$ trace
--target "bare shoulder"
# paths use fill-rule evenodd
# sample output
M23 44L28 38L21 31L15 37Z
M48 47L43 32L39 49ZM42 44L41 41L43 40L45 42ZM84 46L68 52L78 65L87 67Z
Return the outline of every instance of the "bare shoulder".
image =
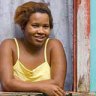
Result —
M60 40L56 39L50 39L49 41L49 45L52 49L56 48L54 49L64 49L62 44Z
M0 45L0 50L5 50L11 48L13 48L14 44L14 43L13 39L6 39L2 41Z
M61 43L61 41L57 39L51 39L49 40L49 44L48 44L49 46L48 47L50 48L50 54L51 54L50 56L51 56L51 59L52 57L55 58L55 61L57 59L57 56L60 61L62 57L63 59L66 58L65 50L62 43ZM63 57L64 57L64 58Z

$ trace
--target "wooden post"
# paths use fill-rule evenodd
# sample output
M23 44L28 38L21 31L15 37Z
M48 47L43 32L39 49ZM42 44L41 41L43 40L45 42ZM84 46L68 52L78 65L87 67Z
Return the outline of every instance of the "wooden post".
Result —
M78 6L77 10L78 8L77 13L77 55L78 53L77 58L77 91L83 92L81 91L88 92L89 92L90 88L90 0L78 0L78 4L77 8Z
M74 0L73 5L73 91L75 91L76 93L77 89L77 0Z

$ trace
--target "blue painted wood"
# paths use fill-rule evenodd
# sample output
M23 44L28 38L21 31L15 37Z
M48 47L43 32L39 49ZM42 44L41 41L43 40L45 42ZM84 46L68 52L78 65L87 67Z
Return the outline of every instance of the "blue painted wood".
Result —
M96 93L96 0L90 0L91 8L91 37L90 35L91 41L91 55L90 53L91 57L91 61L90 64L91 62L90 67L90 76L91 74L90 79L90 91L95 91Z

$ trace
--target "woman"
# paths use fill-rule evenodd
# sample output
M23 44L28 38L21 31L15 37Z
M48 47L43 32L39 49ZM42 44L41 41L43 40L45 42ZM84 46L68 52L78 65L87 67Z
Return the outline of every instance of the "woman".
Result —
M16 38L4 40L1 44L0 49L0 59L1 77L1 81L2 87L4 91L17 91L36 92L41 92L46 94L49 96L64 96L64 92L63 87L64 89L64 83L66 75L66 58L65 54L64 49L60 41L56 39L50 39L49 37L51 30L53 27L53 21L52 16L50 10L47 6L46 4L42 3L30 2L28 2L22 5L17 8L14 20L15 20L15 23L19 25L24 35L24 37L20 38Z

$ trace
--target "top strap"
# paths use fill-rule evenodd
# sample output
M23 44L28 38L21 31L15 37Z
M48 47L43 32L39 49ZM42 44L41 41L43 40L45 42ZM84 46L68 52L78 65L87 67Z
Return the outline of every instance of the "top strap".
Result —
M47 44L49 40L49 38L48 38L45 43L44 54L45 61L47 62L47 50L46 52L47 48Z
M16 38L14 38L16 44L17 50L17 55L18 57L17 58L19 59L19 53L20 55L19 49L19 45Z

